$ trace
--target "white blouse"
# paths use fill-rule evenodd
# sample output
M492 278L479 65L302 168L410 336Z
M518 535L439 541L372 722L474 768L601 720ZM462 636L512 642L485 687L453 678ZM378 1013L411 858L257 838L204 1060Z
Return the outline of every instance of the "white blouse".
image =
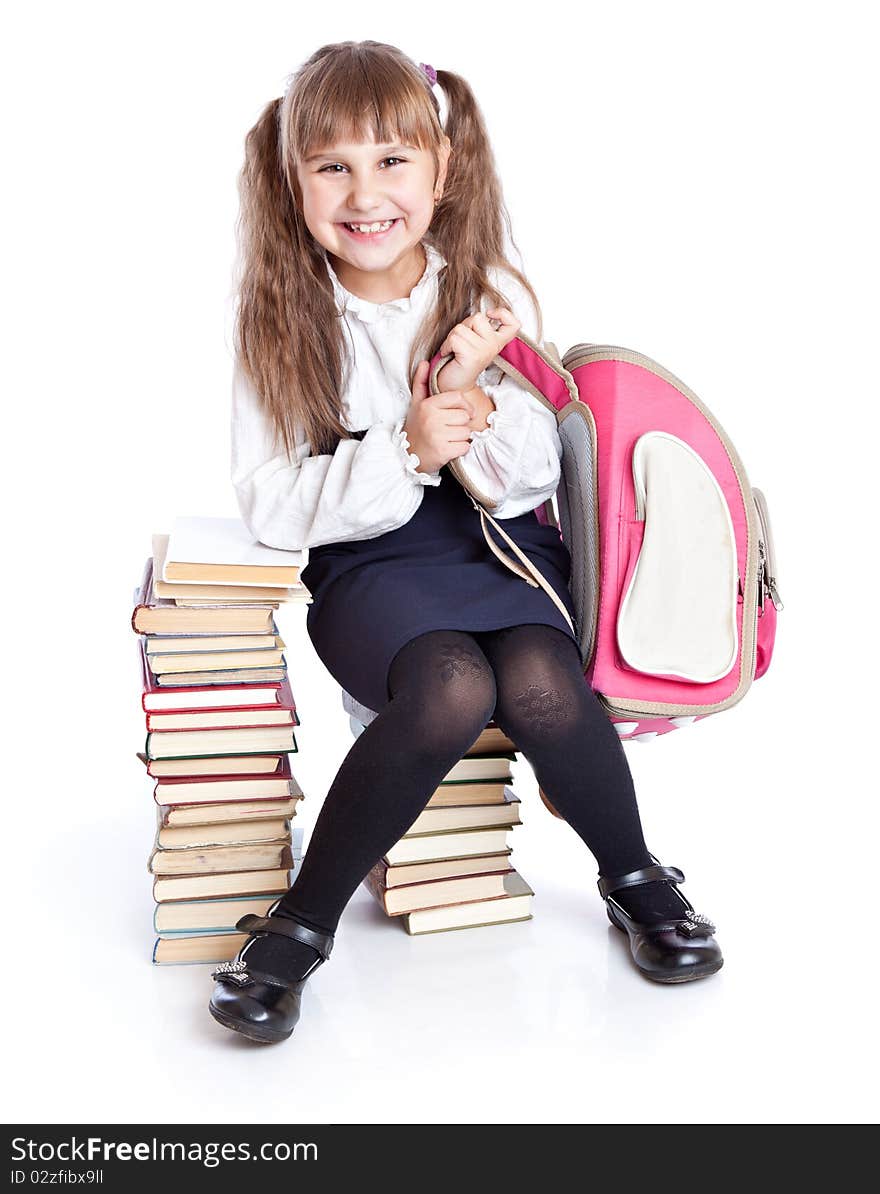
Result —
M361 440L342 440L332 454L312 455L301 425L296 427L294 459L276 446L270 423L237 358L234 366L232 397L232 479L244 522L256 539L270 546L297 551L328 543L375 538L407 523L419 506L425 485L458 484L449 474L417 472L419 457L412 453L403 427L411 400L407 366L410 348L421 321L437 298L437 273L446 264L441 254L426 242L427 269L408 297L377 304L351 294L340 283L330 263L326 262L347 331L352 359L343 400L342 421L350 431L370 428ZM554 415L493 364L476 381L496 404L483 431L474 432L469 450L458 461L479 490L499 503L492 516L508 519L537 508L555 491L560 479L562 448ZM492 270L492 282L505 295L525 334L537 339L537 314L526 292L510 274Z

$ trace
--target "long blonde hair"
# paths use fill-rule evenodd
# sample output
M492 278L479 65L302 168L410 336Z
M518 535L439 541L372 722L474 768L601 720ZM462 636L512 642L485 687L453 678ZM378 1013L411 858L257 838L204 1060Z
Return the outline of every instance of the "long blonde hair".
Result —
M245 161L240 175L239 268L234 336L236 351L287 454L293 456L296 424L301 424L314 454L330 453L349 433L341 418L345 371L350 363L323 247L311 235L304 220L296 165L313 151L341 140L359 141L371 130L376 142L402 141L432 152L436 184L444 135L450 139L452 150L442 195L425 238L448 262L438 276L438 302L417 331L409 363L411 378L418 359L431 359L452 327L477 310L482 295L493 305L511 305L490 283L487 271L494 267L509 271L529 294L541 322L538 300L527 278L504 257L504 226L513 240L490 145L475 96L463 78L449 71L436 71L447 102L446 128L441 125L439 103L423 70L395 47L372 41L332 43L317 50L292 77L284 97L270 101L245 139Z

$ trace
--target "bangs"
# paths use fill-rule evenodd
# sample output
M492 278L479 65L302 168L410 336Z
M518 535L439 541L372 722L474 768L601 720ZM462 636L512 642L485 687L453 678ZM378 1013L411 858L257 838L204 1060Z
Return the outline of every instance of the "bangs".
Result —
M427 149L439 147L441 128L426 86L416 72L384 56L353 48L350 54L331 55L313 65L307 80L300 78L289 110L288 149L298 161L339 143L359 143L369 139L381 144L400 143Z

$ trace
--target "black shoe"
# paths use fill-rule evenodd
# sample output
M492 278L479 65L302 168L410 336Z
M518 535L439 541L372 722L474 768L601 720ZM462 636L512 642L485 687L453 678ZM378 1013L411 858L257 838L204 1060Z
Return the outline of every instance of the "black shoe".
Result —
M331 954L334 935L319 933L287 917L247 915L237 921L236 929L253 934L274 933L302 942L314 948L320 956L303 977L292 984L267 973L249 969L242 957L246 944L234 961L221 963L211 974L216 984L209 1005L210 1014L221 1024L253 1040L268 1043L278 1042L289 1038L300 1016L301 993L308 978Z
M651 882L668 881L674 885L684 881L684 874L678 869L657 864L613 878L599 877L599 891L606 903L607 912L612 925L628 934L631 952L637 968L647 978L660 983L679 983L706 977L718 971L724 963L721 950L714 938L715 926L708 918L695 912L687 899L675 888L683 907L683 917L645 925L633 919L613 897L613 893Z

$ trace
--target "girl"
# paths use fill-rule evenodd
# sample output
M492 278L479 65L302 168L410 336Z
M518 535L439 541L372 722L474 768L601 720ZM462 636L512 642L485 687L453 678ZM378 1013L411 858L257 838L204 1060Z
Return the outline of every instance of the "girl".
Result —
M273 547L310 550L302 579L313 596L306 621L310 639L335 680L378 715L355 741L326 796L295 886L262 917L245 917L237 926L250 935L236 960L217 968L210 1010L220 1024L259 1041L283 1040L294 1030L305 980L329 955L340 914L366 873L409 828L436 788L493 718L528 759L545 794L594 853L611 922L627 933L636 967L649 978L674 983L712 974L723 962L709 922L677 891L682 872L659 865L646 849L629 768L618 735L584 679L578 646L563 616L543 590L526 585L489 552L471 502L444 465L456 458L479 489L498 502L495 515L540 568L574 617L568 586L571 560L556 530L540 523L534 512L558 486L562 450L554 416L490 362L521 328L537 342L542 332L539 304L527 279L505 257L503 229L507 216L476 97L459 75L415 64L392 46L369 41L323 46L296 73L284 98L270 102L247 138L242 181L242 274L237 319L233 407L233 478L243 518L255 537ZM438 374L439 395L428 395L428 362L437 352L455 355ZM445 129L434 88L440 85L447 100Z

